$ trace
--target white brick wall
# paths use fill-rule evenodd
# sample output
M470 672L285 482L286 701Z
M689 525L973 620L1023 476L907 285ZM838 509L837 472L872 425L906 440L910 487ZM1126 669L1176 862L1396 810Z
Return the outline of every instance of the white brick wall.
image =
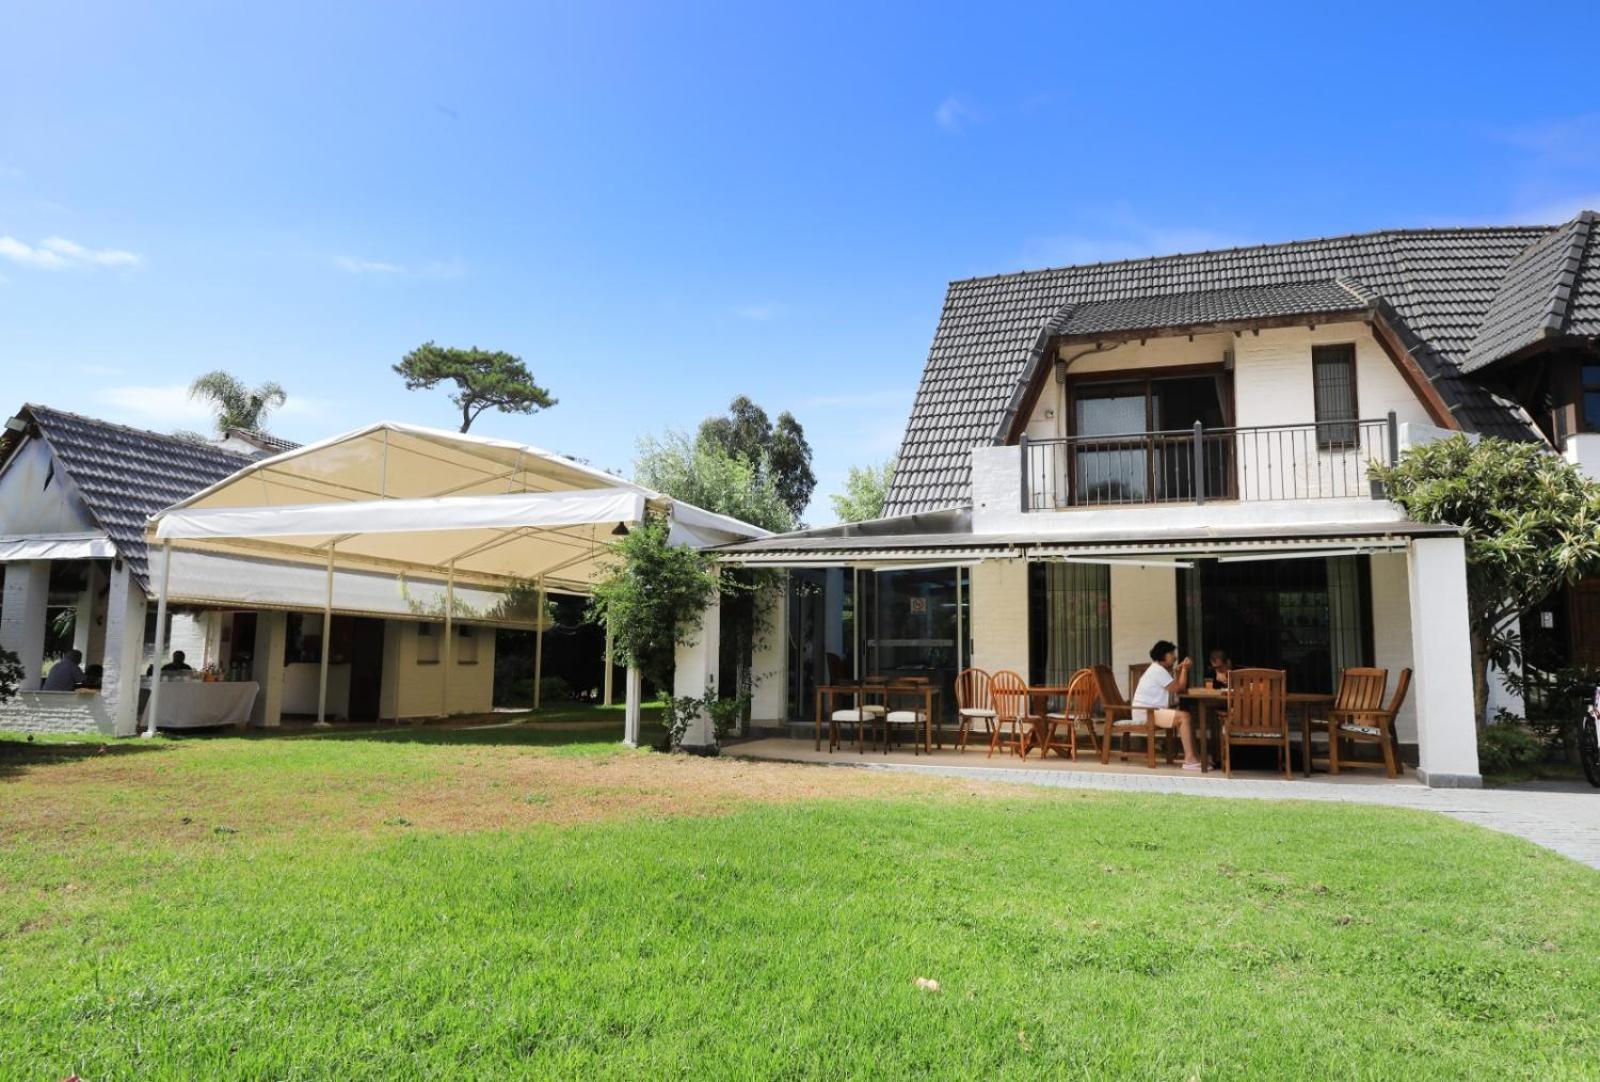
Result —
M113 735L114 726L110 712L100 694L90 691L59 692L23 691L0 707L0 729L17 732L56 733L82 733L99 732L108 736Z
M1026 562L1019 560L984 562L970 569L970 604L973 650L971 665L992 673L1001 670L1012 670L1027 678L1029 674L1029 647L1028 576Z

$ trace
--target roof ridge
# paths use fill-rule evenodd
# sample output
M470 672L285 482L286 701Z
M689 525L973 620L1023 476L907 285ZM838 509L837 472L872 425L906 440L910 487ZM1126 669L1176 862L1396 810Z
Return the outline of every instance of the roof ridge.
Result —
M1204 249L1122 259L1105 260L975 276L950 280L948 286L1009 279L1058 274L1065 271L1152 264L1181 259L1274 249L1287 249L1359 239L1386 240L1401 237L1426 236L1451 234L1472 235L1525 232L1539 230L1549 233L1568 223L1525 225L1450 226L1387 229L1209 249Z
M252 457L219 446L210 442L200 443L176 435L140 428L42 404L27 402L22 407L27 410L40 410L105 428L115 429L143 437L156 439L177 445L188 450L198 449L248 461Z

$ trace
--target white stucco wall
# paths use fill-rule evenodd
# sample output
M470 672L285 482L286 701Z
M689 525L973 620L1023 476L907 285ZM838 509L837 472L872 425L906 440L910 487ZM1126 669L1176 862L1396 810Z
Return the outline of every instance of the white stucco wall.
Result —
M757 630L752 662L753 687L750 719L754 722L781 722L785 715L787 668L785 663L788 610L788 590L785 582Z
M1583 473L1590 479L1600 480L1600 433L1581 433L1567 437L1564 453L1568 461L1578 466Z
M1374 665L1389 670L1389 683L1386 695L1392 695L1401 669L1414 668L1412 652L1412 630L1406 554L1402 552L1371 554L1370 559L1370 579L1374 657ZM1417 738L1415 682L1397 720L1397 732L1402 743L1415 743Z
M1131 697L1134 688L1127 686L1129 665L1148 663L1150 647L1160 639L1176 641L1180 638L1177 618L1176 569L1113 565L1110 569L1112 651L1112 671L1125 696Z
M34 733L99 733L109 736L114 734L114 722L108 706L98 692L87 690L64 692L50 692L35 690L22 690L12 699L0 705L0 730Z
M971 666L991 672L1011 669L1027 679L1029 672L1028 564L1020 560L983 562L971 568L969 581L972 648Z

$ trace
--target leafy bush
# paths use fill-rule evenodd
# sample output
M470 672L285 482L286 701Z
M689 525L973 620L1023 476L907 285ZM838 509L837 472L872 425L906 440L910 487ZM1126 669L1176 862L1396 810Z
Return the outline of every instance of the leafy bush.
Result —
M730 698L719 698L713 688L708 688L705 697L670 697L665 700L662 721L667 730L670 747L679 747L688 728L703 712L709 715L712 722L714 738L719 741L735 728L744 717L750 702L750 695L744 694Z
M17 653L0 648L0 703L4 703L13 697L23 681L24 671Z
M1600 669L1585 667L1539 669L1530 664L1506 675L1506 683L1514 691L1524 696L1529 726L1544 742L1549 749L1570 763L1577 764L1577 724L1600 682Z
M1529 771L1537 765L1544 756L1544 748L1539 739L1523 726L1518 724L1501 722L1487 727L1480 736L1478 749L1480 770L1487 774L1509 774Z
M567 680L559 676L545 676L540 679L540 698L541 704L568 701L574 698L572 687Z
M690 548L671 543L668 522L658 519L639 525L610 547L613 558L593 587L591 618L611 630L615 657L620 663L636 665L655 686L671 687L675 647L699 628L703 610L720 589L708 558Z

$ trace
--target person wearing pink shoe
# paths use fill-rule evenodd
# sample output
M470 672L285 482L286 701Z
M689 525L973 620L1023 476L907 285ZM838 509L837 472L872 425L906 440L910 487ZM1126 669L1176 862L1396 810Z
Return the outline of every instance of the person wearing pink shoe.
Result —
M1194 751L1193 724L1189 712L1172 708L1177 695L1187 688L1193 663L1190 657L1178 662L1176 644L1162 639L1152 647L1149 653L1152 663L1144 672L1132 697L1131 704L1135 709L1135 719L1142 721L1151 716L1159 728L1177 728L1184 754L1183 770L1200 771L1202 766Z

